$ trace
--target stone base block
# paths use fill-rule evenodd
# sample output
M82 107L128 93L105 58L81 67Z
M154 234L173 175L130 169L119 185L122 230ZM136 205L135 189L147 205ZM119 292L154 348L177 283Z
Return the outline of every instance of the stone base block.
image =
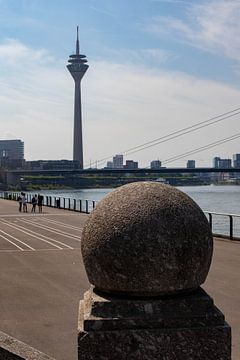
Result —
M84 294L84 300L80 302L78 332L78 348L79 360L136 360L150 360L154 359L165 360L231 360L231 329L225 321L222 313L214 305L212 299L200 288L192 293L173 297L140 299L113 297L97 293L92 288Z

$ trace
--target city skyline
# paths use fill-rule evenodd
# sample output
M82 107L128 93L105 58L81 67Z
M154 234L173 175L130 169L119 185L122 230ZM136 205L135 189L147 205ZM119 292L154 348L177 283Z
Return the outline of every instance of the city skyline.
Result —
M34 169L41 167L41 164L48 164L53 170L54 166L57 169L61 168L82 169L78 160L66 160L62 159L58 160L52 159L48 159L44 160L40 159L32 161L25 159L24 150L24 143L21 139L3 140L0 139L0 167L2 164L4 168L17 169L23 168ZM142 169L138 166L139 160L135 161L129 158L129 156L121 154L116 154L104 164L104 161L97 165L98 169ZM216 153L211 160L211 164L209 163L207 167L222 168L240 168L240 153L235 153L230 157L221 158ZM145 168L157 169L164 168L175 168L170 165L163 162L159 159L151 159L150 163ZM199 164L197 164L195 158L187 158L184 167L191 168L200 168ZM89 168L96 168L94 164L90 164Z
M1 84L0 139L22 139L25 144L25 151L27 160L48 159L72 159L73 87L65 68L66 58L73 48L76 25L80 24L80 47L87 55L91 66L84 81L83 98L83 124L85 166L138 145L237 108L240 94L240 50L238 34L240 29L240 1L198 1L194 3L184 0L133 0L130 4L125 0L120 3L115 1L61 1L0 0L2 23L0 39ZM232 135L237 132L239 117L235 116L220 123L179 138L173 141L150 148L130 156L134 160L141 159L139 166L144 167L153 159L165 159ZM207 166L214 156L229 157L238 152L238 141L236 140L198 154L194 157L199 166ZM172 166L184 166L188 157L170 164Z
M240 167L240 153L235 153L228 157L223 158L215 154L212 159L207 159L210 161L206 167L210 168L211 167L227 168L232 167ZM117 154L113 156L112 160L106 162L105 166L99 166L99 169L104 168L121 169L128 168L126 166L128 162L131 162L131 168L142 168L138 167L139 159L134 161L128 157L121 154ZM158 159L152 159L149 164L147 164L146 168L175 168L170 164L164 164L159 157ZM186 158L185 163L183 167L195 168L201 167L194 158ZM89 166L94 168L94 166Z

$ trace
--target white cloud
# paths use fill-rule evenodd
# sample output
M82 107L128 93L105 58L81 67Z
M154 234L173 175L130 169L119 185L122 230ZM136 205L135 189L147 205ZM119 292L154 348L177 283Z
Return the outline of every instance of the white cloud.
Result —
M195 3L189 4L188 11L185 19L174 17L155 17L151 19L146 26L146 29L158 35L168 32L172 32L177 40L186 42L192 46L202 49L202 50L214 53L239 61L240 59L240 40L239 36L240 30L240 1L236 0L212 0L208 1L204 1L201 3Z
M4 61L4 63L14 64L17 65L21 61L25 61L25 64L30 65L35 65L36 60L39 66L40 62L42 64L52 62L54 61L54 59L45 49L36 50L29 48L25 45L19 41L15 39L7 39L4 43L0 44L0 61Z
M0 138L6 137L5 133L15 135L14 138L20 138L25 141L26 159L46 158L50 157L57 158L62 158L70 155L70 142L63 141L63 135L67 135L70 129L70 116L65 105L67 98L70 102L70 92L67 96L64 92L66 86L69 91L71 85L67 75L67 70L63 70L65 64L58 61L54 61L53 57L46 51L41 49L37 50L30 48L16 40L8 40L0 45L0 63L1 67L0 82L1 86L0 97L1 102L0 117ZM58 136L62 142L62 147L54 145ZM69 123L69 125L64 131L60 129L65 123ZM68 137L71 138L70 132Z
M212 81L205 80L182 73L161 71L144 66L95 61L91 63L82 83L84 146L85 162L94 161L119 152L206 119L237 107L240 95L240 91L236 88ZM43 51L44 57L39 56L39 51L18 43L21 55L17 64L9 63L0 54L0 65L3 70L0 75L0 96L0 138L13 135L25 141L26 159L72 159L73 98L73 82L65 67L67 61L52 62L51 55ZM158 158L162 160L231 135L237 131L239 119L232 118L220 124L178 139L130 156L136 160L141 160L140 164L145 167L150 160ZM201 165L210 165L212 157L216 155L227 157L239 151L239 145L236 141L194 156L196 160L206 159ZM8 54L16 51L14 42L9 44ZM30 53L36 60L26 66ZM50 59L47 63L46 58Z
M106 49L106 53L112 58L119 59L117 60L121 63L134 64L145 64L146 62L158 64L163 64L176 59L177 55L172 52L168 51L164 49L155 48L133 49L126 49L122 48L120 49Z

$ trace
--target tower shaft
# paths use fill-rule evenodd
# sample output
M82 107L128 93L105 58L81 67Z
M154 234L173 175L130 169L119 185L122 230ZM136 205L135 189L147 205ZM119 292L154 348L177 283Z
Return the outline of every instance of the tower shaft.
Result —
M82 121L81 100L81 88L80 79L79 81L75 81L75 89L74 110L74 124L73 145L73 160L78 161L79 163L79 167L83 169L83 152L82 131Z
M76 53L70 56L68 61L70 64L66 65L73 78L75 83L75 87L74 110L74 121L73 144L73 160L78 162L79 168L83 168L84 161L83 160L83 146L82 125L82 121L81 98L81 81L84 75L88 68L88 65L86 64L87 60L85 55L80 54L79 46L78 31L78 26L77 29Z

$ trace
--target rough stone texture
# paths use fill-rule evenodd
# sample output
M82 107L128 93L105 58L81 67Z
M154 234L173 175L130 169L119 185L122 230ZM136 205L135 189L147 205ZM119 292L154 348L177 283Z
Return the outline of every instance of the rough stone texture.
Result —
M82 254L84 263L89 280L99 290L110 293L121 294L129 296L151 296L166 295L195 289L204 282L208 273L212 257L213 242L208 222L204 214L197 204L187 195L173 187L152 182L140 182L123 186L112 192L99 202L95 210L91 213L83 231L82 242Z
M0 331L0 360L54 360L53 358L41 352L22 342Z
M79 347L79 360L129 360L133 359L150 360L154 359L165 360L231 360L231 329L225 321L222 313L214 306L213 301L201 288L189 294L184 294L172 297L135 299L130 299L96 294L92 289L85 293L84 300L80 302L78 343Z

